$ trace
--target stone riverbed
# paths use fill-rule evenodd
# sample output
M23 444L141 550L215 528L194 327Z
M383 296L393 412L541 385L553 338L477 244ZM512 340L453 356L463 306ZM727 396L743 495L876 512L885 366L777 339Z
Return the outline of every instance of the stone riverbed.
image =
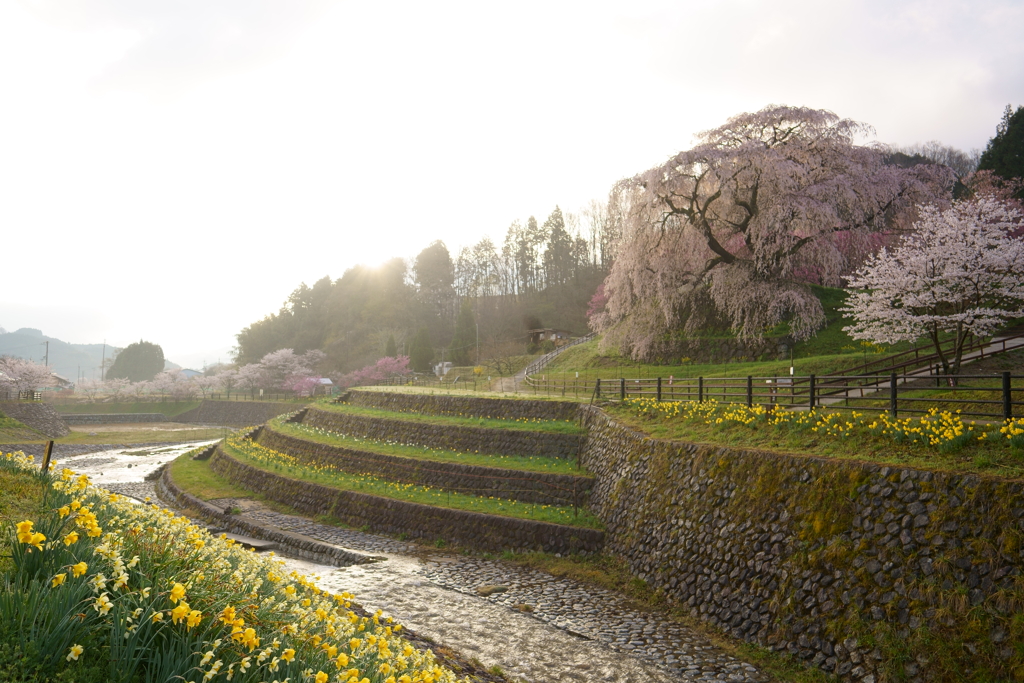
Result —
M686 681L715 681L735 683L768 680L751 665L731 657L688 628L654 614L634 610L619 594L509 563L436 551L390 538L322 524L269 510L251 501L214 501L216 505L240 507L244 517L261 524L296 532L327 543L387 558L381 562L340 568L284 557L287 567L317 577L319 585L335 592L350 591L367 610L380 609L415 631L483 663L486 668L497 666L511 679L532 683L571 681L605 681L623 683ZM156 498L154 486L143 477L198 444L134 446L59 458L59 464L89 475L102 487L139 499Z

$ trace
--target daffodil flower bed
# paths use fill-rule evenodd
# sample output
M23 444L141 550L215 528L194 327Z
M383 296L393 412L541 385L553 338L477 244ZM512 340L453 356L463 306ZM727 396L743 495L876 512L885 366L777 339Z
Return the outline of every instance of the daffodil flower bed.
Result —
M676 419L723 427L739 425L760 429L764 426L792 432L805 432L832 439L844 439L867 435L884 438L896 443L916 444L944 453L955 453L974 443L983 442L1004 444L1015 452L1024 449L1024 418L1007 420L1000 425L986 425L963 420L959 414L931 409L925 416L893 419L886 412L873 416L854 411L847 413L822 410L797 411L776 407L772 409L763 405L721 404L714 400L699 402L659 402L650 398L631 398L622 403L638 416L658 420Z
M515 456L482 454L478 451L457 451L403 443L397 440L382 440L357 437L317 427L287 422L281 418L276 418L269 423L275 431L331 445L389 455L478 466L494 467L529 471L577 475L581 473L574 460L541 456Z
M294 478L321 484L344 490L358 491L389 498L437 506L581 527L600 529L604 527L598 518L583 508L520 502L496 497L469 495L415 484L394 482L369 474L350 474L325 463L303 463L293 456L268 448L240 435L228 437L223 446L230 455L247 464ZM242 429L241 434L249 433L250 429Z
M419 651L401 637L402 627L381 615L358 615L350 594L331 594L316 587L313 578L283 571L281 561L246 551L224 536L216 537L170 511L136 503L92 486L86 476L64 469L59 476L37 473L29 456L8 453L0 459L0 467L20 471L39 480L45 512L15 524L6 522L13 563L0 590L0 633L7 642L18 642L23 652L34 652L38 668L46 677L89 663L103 672L99 680L115 682L193 683L214 681L316 683L455 683L455 673L438 665L431 650Z
M318 403L317 408L343 413L377 418L409 421L440 425L478 427L524 431L545 432L565 434L580 434L586 431L573 420L554 420L534 418L503 418L481 417L470 415L427 415L410 411L394 411L335 403Z

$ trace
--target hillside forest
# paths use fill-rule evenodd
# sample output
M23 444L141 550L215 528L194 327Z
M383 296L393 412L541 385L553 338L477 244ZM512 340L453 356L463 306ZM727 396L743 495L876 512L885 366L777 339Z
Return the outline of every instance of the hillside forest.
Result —
M311 350L324 351L330 371L348 372L367 365L392 352L417 358L415 344L427 345L426 358L451 361L458 365L476 363L478 339L480 359L526 352L526 330L547 326L585 335L588 303L608 272L615 236L611 231L606 206L596 203L580 215L564 214L557 206L542 223L533 218L511 224L500 247L487 237L453 255L442 241L434 241L410 261L395 257L378 267L354 266L336 280L325 277L294 290L281 309L238 333L238 365L258 362L265 354L288 347L301 354Z

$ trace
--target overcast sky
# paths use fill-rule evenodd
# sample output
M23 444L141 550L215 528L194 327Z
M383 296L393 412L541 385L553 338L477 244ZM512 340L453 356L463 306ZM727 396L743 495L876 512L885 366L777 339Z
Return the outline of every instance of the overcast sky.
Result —
M296 286L395 256L409 257L439 238L453 251L487 236L500 238L512 220L546 216L556 204L569 212L605 195L614 180L637 173L690 146L695 133L721 124L731 115L777 103L823 108L874 126L880 141L906 145L935 139L966 150L985 147L1007 103L1024 104L1024 1L725 2L355 2L320 0L0 0L0 328L34 327L66 341L126 344L141 338L161 344L168 359L191 367L226 359L238 330L277 308Z

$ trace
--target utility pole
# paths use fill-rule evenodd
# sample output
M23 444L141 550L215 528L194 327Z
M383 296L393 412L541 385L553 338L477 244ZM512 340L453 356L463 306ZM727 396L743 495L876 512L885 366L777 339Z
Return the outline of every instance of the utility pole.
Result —
M477 320L476 325L476 364L479 365L480 354L479 351L479 323Z
M103 343L103 348L101 364L101 381L105 381L105 339Z
M50 342L46 341L42 343L46 346L45 347L44 366L49 366L48 357L48 347L49 343Z

